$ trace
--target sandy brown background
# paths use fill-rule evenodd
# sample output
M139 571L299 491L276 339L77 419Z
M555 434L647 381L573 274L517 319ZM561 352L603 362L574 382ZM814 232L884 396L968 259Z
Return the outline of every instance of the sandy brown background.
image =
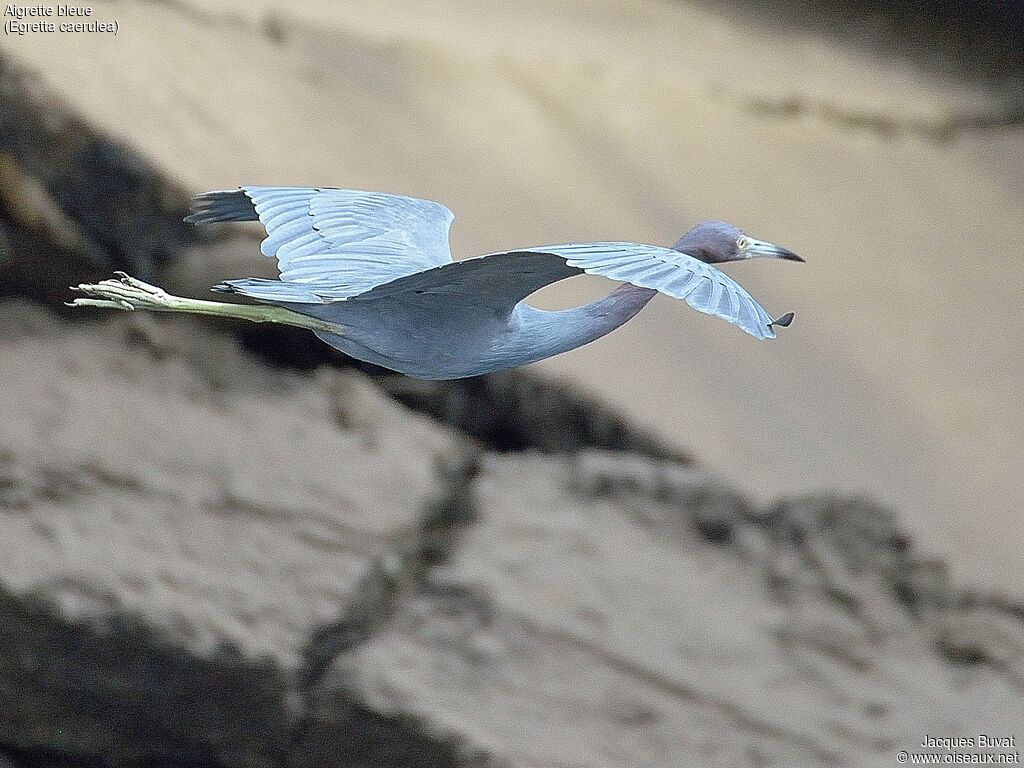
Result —
M0 40L0 322L0 526L0 611L10 632L0 648L0 765L162 764L167 765L678 765L891 765L895 751L930 733L1013 732L1024 692L1023 610L1024 318L1020 245L1024 240L1024 92L1012 46L981 45L990 27L855 12L644 0L495 2L93 2L94 18L118 20L119 35L7 35ZM420 195L451 207L456 258L517 246L602 239L668 244L702 217L725 218L805 256L807 264L754 262L726 268L772 312L796 311L795 325L766 344L662 296L615 334L517 375L440 388L348 368L300 335L282 335L210 322L66 313L64 285L124 268L195 297L222 278L274 274L251 228L215 240L179 225L186 195L244 184L327 184ZM583 303L613 286L587 277L547 288L534 298L545 308ZM1018 18L995 24L1008 37Z

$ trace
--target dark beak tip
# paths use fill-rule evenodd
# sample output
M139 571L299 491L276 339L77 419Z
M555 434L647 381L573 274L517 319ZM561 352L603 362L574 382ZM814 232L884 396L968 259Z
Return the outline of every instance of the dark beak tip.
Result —
M795 253L790 251L786 251L780 256L784 259L798 262L805 263L805 259Z

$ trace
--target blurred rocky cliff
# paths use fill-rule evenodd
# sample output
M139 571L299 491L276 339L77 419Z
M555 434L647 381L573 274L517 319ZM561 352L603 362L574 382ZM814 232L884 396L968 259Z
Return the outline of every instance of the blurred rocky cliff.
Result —
M195 183L178 158L139 148L83 111L16 51L0 52L0 765L252 768L267 766L887 766L928 734L1016 733L1024 700L1024 606L992 591L961 589L940 561L924 553L893 511L858 496L821 493L761 503L713 475L684 452L563 384L523 371L452 383L421 383L347 361L298 332L237 327L177 318L72 314L62 306L68 284L122 269L197 296L222 276L261 269L248 229L211 237L180 224ZM204 96L183 92L180 137L209 119ZM167 3L148 34L155 39L195 5ZM289 32L269 22L260 31L271 47ZM237 27L217 19L230 51Z

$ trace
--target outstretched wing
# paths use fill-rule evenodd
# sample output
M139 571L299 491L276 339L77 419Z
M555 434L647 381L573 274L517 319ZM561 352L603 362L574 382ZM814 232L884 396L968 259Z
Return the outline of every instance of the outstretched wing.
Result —
M515 304L545 285L582 273L598 275L656 290L674 298L685 300L691 307L703 313L719 317L759 339L774 338L773 324L786 325L791 318L787 315L776 322L742 287L718 269L684 253L667 248L633 243L603 242L547 246L527 250L492 254L445 265L381 285L352 299L358 302L402 293L405 301L431 301L441 297L469 308L489 307L493 311L511 311ZM329 301L334 296L328 291L320 295Z
M261 245L262 254L277 257L282 282L259 280L230 281L224 285L263 299L315 301L305 289L328 288L339 298L356 295L382 283L451 262L448 233L453 214L442 204L399 195L329 188L243 186L237 190L208 192L195 198L188 222L261 221L268 235Z

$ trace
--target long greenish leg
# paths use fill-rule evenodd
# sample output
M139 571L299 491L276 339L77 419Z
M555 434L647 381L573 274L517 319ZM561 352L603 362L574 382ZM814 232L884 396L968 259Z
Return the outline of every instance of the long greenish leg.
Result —
M109 279L96 284L81 284L70 289L87 295L76 299L66 305L76 307L87 306L131 311L140 310L189 313L290 325L311 330L342 334L344 330L341 326L297 313L281 307L208 301L175 296L156 286L151 285L118 271L119 280Z

